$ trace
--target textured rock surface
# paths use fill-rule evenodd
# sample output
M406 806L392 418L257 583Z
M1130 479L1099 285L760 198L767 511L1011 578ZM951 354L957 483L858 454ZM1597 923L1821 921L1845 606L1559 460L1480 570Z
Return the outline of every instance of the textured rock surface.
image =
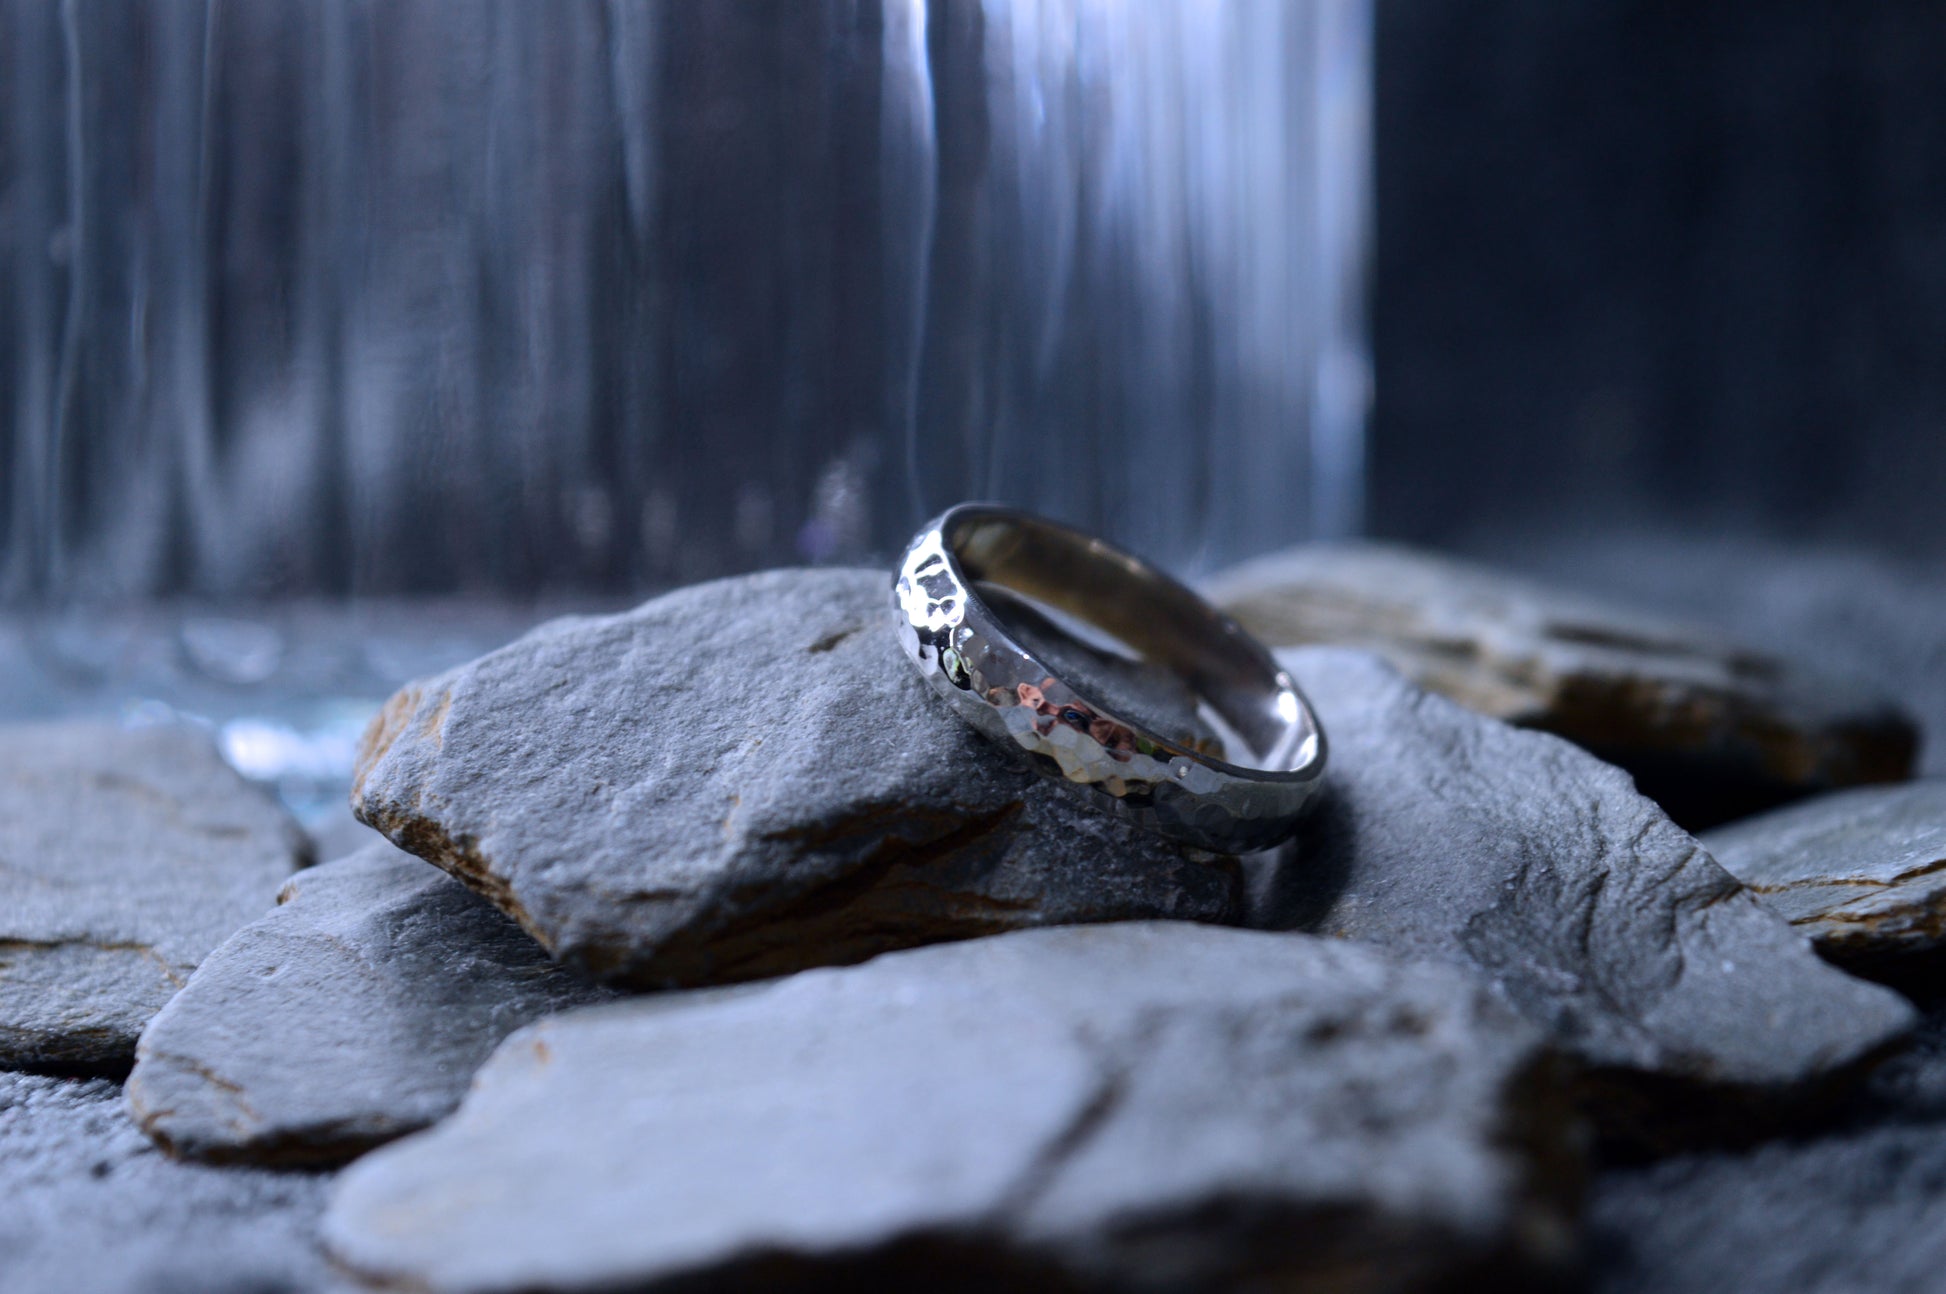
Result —
M1648 1294L1708 1294L1731 1289L1747 1294L1845 1294L1937 1291L1946 1268L1946 1128L1888 1126L1850 1135L1767 1145L1745 1153L1685 1156L1606 1179L1593 1199L1591 1263L1599 1290Z
M1935 558L1915 552L1901 562L1881 552L1734 537L1712 527L1689 535L1658 533L1591 534L1578 540L1480 542L1494 560L1674 615L1718 626L1744 642L1759 643L1834 675L1862 679L1918 718L1922 731L1919 771L1928 776L1946 776L1946 572Z
M127 1089L130 1112L146 1132L174 1153L200 1158L275 1163L336 1163L442 1117L456 1107L474 1071L507 1033L548 1013L605 999L611 994L563 968L509 918L439 870L380 841L355 856L303 872L287 885L276 910L238 932L210 956L143 1034Z
M1712 825L1816 790L1904 778L1912 769L1918 741L1914 721L1878 694L1800 669L1706 631L1537 584L1454 559L1390 545L1302 547L1261 559L1214 578L1209 589L1218 602L1272 646L1338 643L1377 651L1418 684L1494 717L1563 736L1634 773L1643 790L1691 828Z
M314 1242L327 1181L317 1176L216 1169L173 1162L144 1139L123 1114L119 1086L104 1080L79 1081L0 1072L0 1259L0 1294L46 1294L56 1290L96 1294L296 1294L348 1286L331 1272Z
M1934 951L1946 943L1946 780L1931 780L1890 787L1861 788L1829 794L1710 832L1702 839L1717 860L1807 935L1825 956L1849 964L1870 964Z
M0 728L0 1065L125 1066L141 1029L186 980L207 952L271 906L278 888L305 859L308 844L289 815L223 763L209 739L185 728L157 727L131 730L88 724L38 724Z
M1017 767L933 698L894 645L887 577L878 571L779 571L683 589L621 616L555 621L503 650L400 693L373 724L353 790L356 812L405 848L456 873L508 911L568 963L632 986L727 981L858 959L892 948L1042 924L1156 916L1220 921L1235 913L1241 888L1234 861L1197 856L1108 820L1067 790Z
M1756 1294L1932 1294L1946 1269L1946 1010L1934 1008L1911 1049L1882 1066L1831 1125L1740 1153L1685 1154L1656 1164L1609 1171L1596 1182L1590 1198L1588 1265L1602 1294L1716 1294L1727 1289Z
M773 1288L785 1277L884 1278L904 1261L932 1287L959 1274L975 1288L1015 1288L1060 1274L1133 1287L1215 1288L1251 1276L1268 1288L1394 1289L1496 1260L1547 1258L1563 1234L1559 1213L1533 1193L1562 1162L1535 1032L1462 978L1339 942L1146 922L1034 931L890 955L860 967L809 972L774 984L636 1001L558 1017L514 1035L490 1061L455 1118L362 1159L342 1176L324 1226L329 1247L359 1270L436 1291L643 1288L689 1276Z
M1896 1036L1912 1018L1903 998L1832 969L1615 769L1560 739L1509 727L1416 688L1370 655L1314 647L1280 654L1314 703L1333 746L1328 784L1299 839L1299 850L1253 876L1256 924L1345 935L1474 966L1516 1008L1551 1031L1560 1045L1596 1067L1763 1087L1798 1083L1854 1061Z

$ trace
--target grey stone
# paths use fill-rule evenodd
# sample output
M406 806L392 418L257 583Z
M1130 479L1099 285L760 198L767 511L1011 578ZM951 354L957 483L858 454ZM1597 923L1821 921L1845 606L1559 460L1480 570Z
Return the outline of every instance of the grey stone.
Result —
M399 693L372 725L353 787L354 810L403 847L454 872L515 917L563 961L631 987L723 982L860 959L888 949L1043 924L1151 917L1224 920L1238 911L1241 875L1233 859L1195 854L1105 818L1072 792L1023 770L950 714L900 655L890 628L889 576L872 571L795 569L684 588L623 615L554 621L504 649Z
M1860 1091L1822 1123L1785 1140L1745 1150L1682 1154L1654 1164L1611 1169L1597 1178L1590 1193L1588 1264L1601 1294L1710 1294L1731 1289L1752 1294L1849 1294L1869 1290L1899 1294L1937 1291L1946 1263L1946 1010L1935 1004L1911 1045L1875 1070Z
M293 819L225 764L207 736L168 725L133 730L79 723L0 727L0 1065L126 1066L142 1027L186 981L206 953L270 906L278 888L307 858L308 845Z
M1888 787L1863 788L1831 793L1708 833L1702 840L1719 862L1801 930L1825 956L1848 965L1869 965L1936 951L1946 942L1946 779Z
M555 963L518 925L448 875L380 840L354 856L303 872L286 886L277 909L238 932L209 956L143 1034L127 1089L129 1111L146 1133L175 1154L202 1159L286 1165L338 1163L444 1116L457 1106L474 1071L505 1035L539 1017L613 996Z
M1590 1265L1601 1294L1835 1294L1935 1294L1946 1271L1946 1128L1889 1126L1849 1135L1782 1142L1743 1152L1687 1155L1604 1177L1590 1199Z
M1917 751L1917 725L1897 704L1865 686L1804 668L1705 629L1537 583L1453 558L1387 544L1304 546L1254 561L1212 579L1208 592L1233 615L1270 645L1343 644L1377 652L1420 685L1493 717L1565 737L1635 774L1640 787L1687 827L1706 827L1822 789L1903 779L1910 774Z
M1626 774L1556 737L1509 727L1411 685L1373 656L1343 649L1311 648L1279 653L1316 706L1331 742L1332 762L1325 789L1292 854L1260 863L1253 877L1254 924L1368 939L1408 954L1442 958L1470 967L1593 1070L1650 1073L1710 1084L1781 1088L1828 1074L1866 1056L1910 1026L1911 1009L1897 994L1834 970L1635 788Z
M316 1228L328 1181L324 1177L190 1166L170 1160L141 1136L123 1113L119 1086L103 1079L74 1080L0 1071L0 1261L0 1294L45 1294L57 1290L95 1294L263 1294L346 1289L350 1283L334 1275L316 1244Z
M1535 570L1538 575L1716 626L1740 639L1803 661L1828 674L1863 680L1919 719L1922 733L1918 771L1928 776L1946 775L1946 575L1937 559L1917 552L1896 560L1884 552L1791 541L1771 541L1709 527L1686 534L1664 532L1604 533L1496 544L1495 560Z
M866 1284L896 1273L918 1289L958 1276L972 1288L1017 1288L1064 1280L1123 1288L1405 1289L1495 1262L1543 1264L1559 1255L1568 1231L1557 1200L1572 1162L1539 1035L1465 979L1346 943L1160 921L1028 931L888 955L856 968L813 970L776 983L646 999L559 1016L513 1035L484 1067L457 1116L347 1168L328 1209L324 1235L334 1255L369 1277L433 1291L639 1289L695 1279L710 1288L777 1287L786 1277Z

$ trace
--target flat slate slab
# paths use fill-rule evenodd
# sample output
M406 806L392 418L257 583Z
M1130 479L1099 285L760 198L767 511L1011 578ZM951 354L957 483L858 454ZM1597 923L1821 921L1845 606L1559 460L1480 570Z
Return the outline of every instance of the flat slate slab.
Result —
M1934 953L1946 945L1946 778L1895 786L1835 792L1715 830L1702 838L1714 857L1807 935L1825 956L1847 965L1868 966Z
M96 1294L295 1294L347 1290L351 1284L331 1271L315 1241L328 1179L313 1175L215 1169L171 1161L145 1139L123 1114L120 1088L110 1081L61 1079L0 1071L0 1261L0 1294L46 1294L56 1290Z
M338 1163L444 1116L457 1106L474 1071L508 1032L552 1012L608 999L612 994L557 964L517 924L445 873L380 841L351 857L308 870L287 884L276 909L238 932L212 953L143 1034L127 1089L129 1111L145 1132L173 1153L193 1158L289 1165Z
M1853 683L1826 677L1712 632L1442 555L1378 543L1303 546L1252 561L1209 581L1210 596L1271 646L1344 645L1375 651L1418 684L1495 718L1560 735L1631 771L1643 790L1692 830L1709 826L1824 789L1902 779L1911 773L1919 743L1917 725L1893 700Z
M1235 860L1194 853L1105 818L1072 792L1023 770L955 717L916 676L890 632L890 577L876 571L791 569L684 588L620 616L558 620L499 651L399 693L372 726L353 788L355 812L402 847L451 871L514 917L564 961L606 980L635 987L718 983L861 959L889 949L1046 924L1157 917L1224 921L1238 912L1242 884Z
M308 859L308 842L288 813L226 765L207 736L171 725L131 729L86 723L18 725L0 728L0 1066L126 1067L141 1029L185 982L204 956L242 925L268 910L280 885Z
M1560 1258L1569 1231L1558 1204L1569 1154L1538 1034L1460 975L1402 963L1344 942L1145 921L1025 932L888 955L858 967L810 971L776 983L645 999L558 1016L512 1036L482 1071L458 1114L431 1130L378 1150L344 1171L324 1224L333 1254L367 1277L433 1291L777 1288L824 1278L838 1288L1074 1288L1310 1288L1390 1290Z
M1314 647L1279 653L1319 711L1333 751L1328 779L1294 851L1254 875L1254 924L1366 939L1410 955L1440 958L1469 967L1566 1050L1594 1069L1647 1073L1706 1083L1783 1089L1843 1069L1898 1036L1913 1018L1902 997L1827 966L1787 923L1757 900L1618 770L1559 738L1513 728L1417 688L1366 652Z

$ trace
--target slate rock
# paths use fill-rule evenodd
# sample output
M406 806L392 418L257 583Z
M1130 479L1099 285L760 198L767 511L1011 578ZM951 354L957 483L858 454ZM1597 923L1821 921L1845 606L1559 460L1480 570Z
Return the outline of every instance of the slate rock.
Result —
M356 855L303 872L286 885L277 909L238 932L211 954L143 1034L127 1089L129 1111L145 1132L174 1154L201 1159L287 1165L341 1163L374 1146L432 1123L456 1107L475 1069L508 1032L548 1014L613 996L557 964L518 925L445 873L380 841Z
M1920 721L1919 774L1946 776L1946 571L1936 559L1917 552L1896 561L1884 553L1788 539L1729 534L1717 527L1688 533L1660 530L1595 533L1538 544L1510 537L1493 557L1546 578L1717 626L1741 640L1806 663L1828 674L1863 680Z
M622 615L554 621L503 649L398 694L372 725L353 784L354 811L405 849L450 870L515 917L561 959L606 980L637 987L724 982L861 959L889 949L1044 924L1158 917L1224 921L1237 913L1242 885L1235 860L1195 853L1106 818L1073 792L1017 767L934 698L900 653L890 626L889 576L877 571L792 569L684 588Z
M1253 924L1366 939L1409 955L1441 958L1469 967L1591 1070L1664 1076L1686 1082L1780 1089L1838 1071L1902 1034L1912 1011L1899 995L1836 971L1634 787L1626 774L1557 737L1509 727L1414 686L1372 655L1343 649L1311 648L1279 653L1315 705L1332 744L1332 770L1294 850L1255 871Z
M1501 720L1557 734L1631 771L1643 791L1694 830L1826 789L1909 777L1917 753L1918 727L1896 703L1864 686L1816 673L1703 629L1437 554L1377 543L1298 547L1248 563L1211 580L1207 591L1231 614L1271 646L1344 645L1375 651L1418 684Z
M1729 1289L1745 1294L1933 1294L1946 1266L1946 1129L1889 1126L1850 1136L1779 1142L1742 1152L1687 1155L1617 1174L1602 1182L1591 1199L1593 1286L1606 1294L1712 1294Z
M1897 786L1864 788L1831 793L1709 832L1702 840L1719 862L1801 930L1827 958L1852 967L1876 967L1936 951L1946 944L1946 780L1930 780Z
M225 764L208 737L174 725L133 729L78 723L0 727L0 1066L126 1067L142 1027L186 981L203 957L238 928L269 908L280 885L308 859L308 843L290 815Z
M331 1252L366 1277L432 1291L778 1288L826 1280L835 1288L935 1288L955 1277L971 1288L1328 1288L1348 1291L1409 1288L1495 1263L1538 1266L1558 1257L1567 1232L1560 1200L1574 1164L1538 1034L1465 979L1345 943L1164 921L1028 931L887 955L858 968L812 970L772 984L668 995L561 1015L517 1033L493 1056L454 1118L360 1160L339 1180L324 1225Z
M1600 1294L1710 1294L1729 1289L1752 1294L1855 1294L1859 1291L1932 1294L1946 1268L1946 1010L1934 1004L1912 1044L1877 1069L1837 1116L1785 1140L1741 1151L1682 1154L1651 1164L1610 1169L1597 1179L1590 1194L1588 1265Z
M315 1241L327 1183L324 1177L241 1169L228 1171L171 1161L145 1139L123 1115L120 1088L112 1082L0 1072L0 1259L0 1294L47 1294L51 1291L121 1294L286 1294L349 1288L329 1267Z

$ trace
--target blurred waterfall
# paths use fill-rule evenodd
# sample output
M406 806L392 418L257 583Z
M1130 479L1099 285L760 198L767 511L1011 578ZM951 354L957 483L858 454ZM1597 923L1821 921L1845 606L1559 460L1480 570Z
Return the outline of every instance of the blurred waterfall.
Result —
M1368 0L292 0L0 0L0 596L19 603L136 597L633 589L780 562L862 557L894 548L925 512L962 497L1001 497L1097 528L1189 568L1360 524L1365 376L1359 294L1365 218Z

